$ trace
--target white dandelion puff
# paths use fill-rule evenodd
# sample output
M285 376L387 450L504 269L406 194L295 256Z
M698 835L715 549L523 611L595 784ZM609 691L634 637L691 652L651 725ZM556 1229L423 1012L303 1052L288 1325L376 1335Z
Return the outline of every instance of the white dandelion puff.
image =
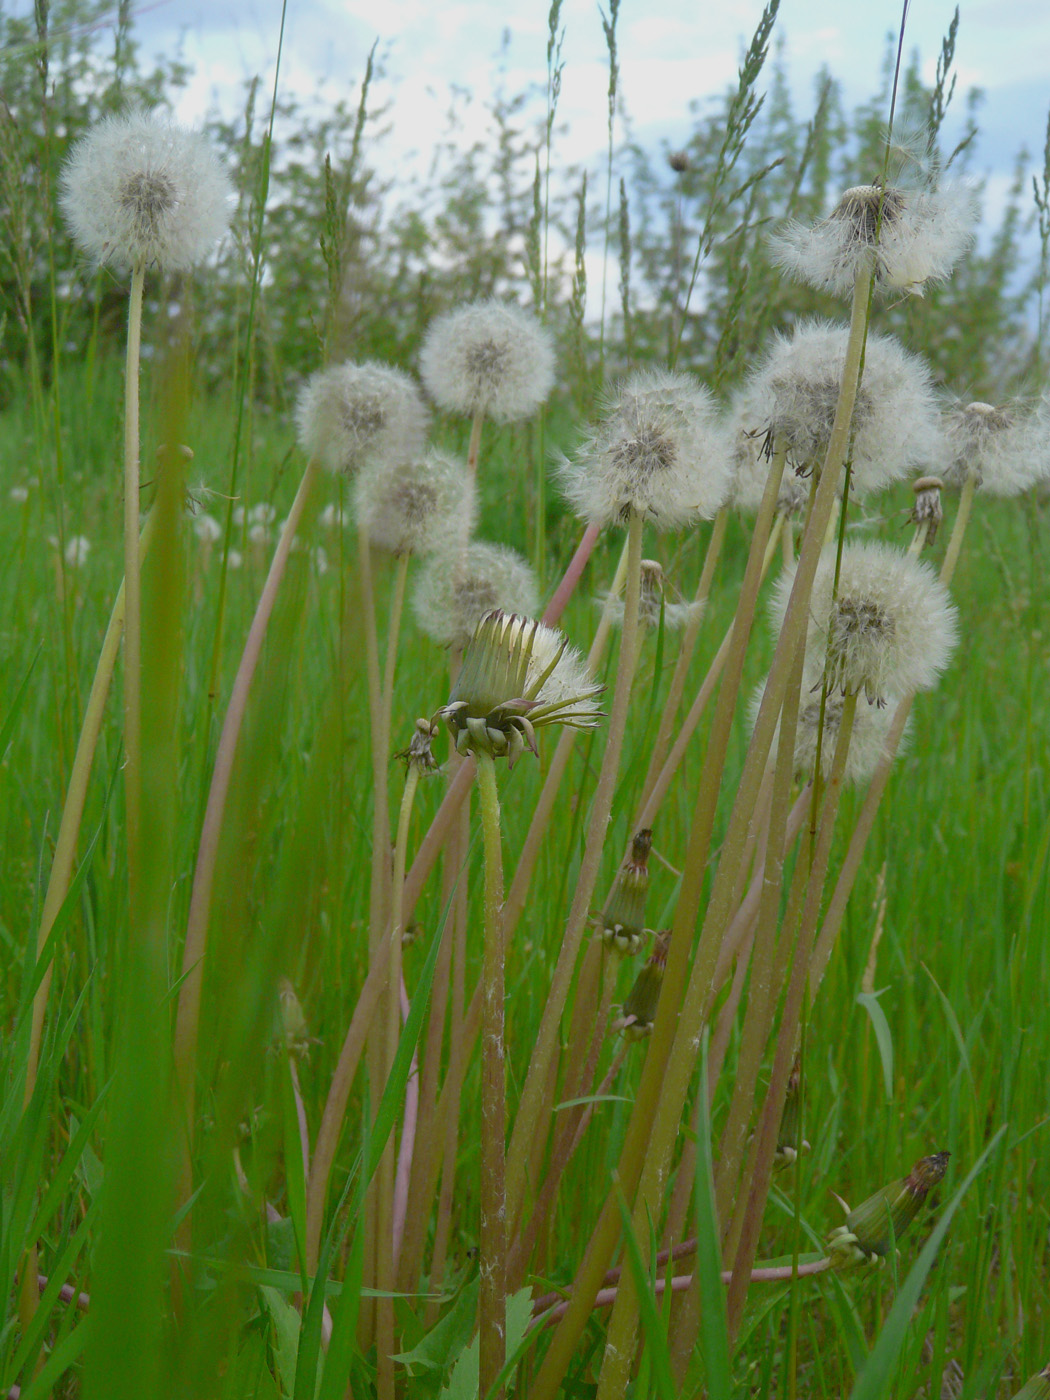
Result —
M912 190L870 184L846 189L830 216L812 226L792 223L771 238L773 260L795 279L840 296L851 296L857 275L873 255L876 286L889 292L900 291L921 295L926 282L945 279L974 241L973 228L978 210L976 195L964 183L946 182L935 188Z
M996 406L979 401L964 403L960 400L951 405L947 414L948 457L940 472L947 486L961 487L972 474L979 491L998 497L1011 497L1022 493L1050 475L1050 399L1045 395L1034 411L1026 414L1015 404Z
M941 461L944 454L943 428L928 368L919 357L907 353L894 338L869 334L852 423L852 486L858 496L879 491L896 479ZM781 438L786 446L788 465L801 475L821 470L838 404L848 333L845 328L814 322L800 326L791 337L779 337L747 387L741 403L755 420L749 423L737 413L734 418L740 430Z
M639 606L639 623L646 628L657 629L662 622L666 631L681 630L700 617L705 606L704 601L685 601L669 583L659 562L644 558L641 562ZM613 625L622 626L624 615L623 597L610 595L596 601L607 610Z
M92 547L91 542L85 535L74 535L67 539L63 555L66 566L71 569L80 569L85 565Z
M651 521L658 529L676 529L702 518L712 518L727 498L731 483L729 454L713 396L690 375L652 369L632 374L609 401L603 418L569 461L562 461L559 472L563 492L577 513L591 524L627 523L633 511Z
M844 705L842 694L831 692L826 697L822 732L821 727L821 674L808 667L804 675L797 718L794 754L794 772L797 780L804 783L814 775L819 735L820 739L822 777L827 780L830 776ZM887 694L885 706L867 705L858 707L853 719L843 778L848 783L858 784L868 781L882 758L888 754L887 741L895 717L896 697ZM764 683L757 688L750 705L751 724L753 728L764 691ZM778 720L771 751L776 754L781 725ZM910 717L901 743L896 752L900 752L910 732Z
M354 481L354 506L358 522L367 529L371 543L396 554L427 554L465 544L473 530L476 512L476 493L473 478L461 463L445 454L432 450L422 457L399 463L374 462L363 468Z
M421 629L442 646L464 646L470 638L480 618L494 609L535 614L539 609L538 587L533 572L524 559L510 548L475 541L466 546L430 556L417 581L413 604L416 618Z
M24 485L15 485L10 488L8 495L12 503L17 504L23 504L28 501L30 492L28 487Z
M408 374L376 362L345 363L312 374L300 390L296 412L299 441L304 451L333 473L355 474L365 463L374 460L403 460L421 454L429 426L429 413L416 384Z
M420 354L420 371L425 387L436 404L445 411L468 415L483 414L500 423L528 418L549 397L555 378L555 356L552 336L534 315L496 299L467 304L436 318L428 328Z
M225 231L230 217L231 185L210 143L202 134L174 124L153 113L134 111L104 118L74 145L61 177L61 206L77 244L101 263L130 268L143 264L170 270L187 270L201 261Z
M213 543L220 539L223 533L223 527L215 517L206 512L201 512L194 516L192 527L194 533L199 540L207 544Z
M817 676L825 676L829 690L843 694L864 694L870 704L886 705L890 697L901 697L932 688L947 665L957 640L957 613L946 588L929 565L879 542L847 545L842 551L837 593L835 589L836 550L825 550L817 567L810 603L810 622L807 640L807 663ZM778 579L771 605L775 627L780 630L794 578L793 570Z
M760 425L769 408L749 383L737 391L731 404L726 426L732 474L731 503L745 514L757 513L764 494L773 460L771 434ZM793 470L787 469L782 472L775 510L788 518L801 514L810 493L807 481Z

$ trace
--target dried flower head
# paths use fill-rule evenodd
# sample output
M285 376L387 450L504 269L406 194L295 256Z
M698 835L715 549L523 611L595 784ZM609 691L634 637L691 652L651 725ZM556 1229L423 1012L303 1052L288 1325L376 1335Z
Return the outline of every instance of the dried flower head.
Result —
M605 415L571 461L563 461L559 470L564 493L578 514L592 524L627 523L633 511L662 529L675 529L702 518L712 518L729 494L731 475L727 445L712 395L690 375L651 369L630 375L607 405Z
M793 278L840 296L851 296L856 278L874 263L876 286L886 291L901 291L921 295L926 281L944 279L972 243L977 204L974 193L964 184L949 181L937 187L919 190L885 187L879 184L861 185L846 190L829 216L811 227L794 222L772 238L773 260Z
M941 502L941 494L944 482L938 476L921 476L911 483L915 499L908 519L917 526L925 526L924 548L932 546L943 518L943 508Z
M656 560L642 559L641 565L639 608L639 621L642 626L655 629L663 623L665 630L674 631L685 627L703 612L704 601L684 601L665 577L662 565ZM624 602L622 596L609 594L606 598L598 600L603 609L607 607L612 625L621 626L624 618Z
M372 544L397 554L428 554L465 544L473 529L476 512L476 492L472 476L460 462L445 454L432 450L420 457L400 462L373 461L361 469L354 482L354 507L358 522L366 528Z
M422 454L429 425L429 413L416 384L408 374L376 362L367 361L360 364L346 363L313 373L300 390L296 411L299 441L305 452L331 471L352 476L368 462L406 460Z
M394 756L405 762L406 768L415 770L419 776L428 776L437 771L439 766L432 753L432 742L438 732L438 726L434 721L424 718L417 718L413 735L408 748Z
M447 411L469 415L481 413L501 423L529 417L546 400L554 384L555 360L552 336L535 316L507 303L489 300L465 305L436 318L429 327L421 349L420 370L427 391L438 406Z
M994 406L980 401L965 403L957 401L950 406L947 415L948 454L942 473L947 486L961 487L971 475L978 489L993 496L1010 497L1022 493L1050 475L1050 402L1045 396L1033 413L1025 414L1015 405Z
M857 1264L879 1264L912 1222L930 1192L944 1177L950 1153L943 1151L919 1160L908 1176L885 1187L848 1213L845 1224L835 1229L829 1238L828 1253L837 1268Z
M527 747L536 753L535 729L557 722L575 728L595 728L602 715L596 699L603 687L590 679L583 661L564 636L536 621L496 610L482 617L465 651L462 666L448 704L436 713L450 725L459 754L483 752L493 757L507 756L511 765Z
M653 950L643 966L622 1005L620 1018L613 1022L613 1029L621 1031L627 1040L639 1040L651 1036L663 980L670 937L670 929L656 933Z
M74 145L62 173L60 203L77 244L101 263L130 268L142 264L183 271L200 262L229 225L231 185L209 142L201 134L176 125L153 113L135 111L102 119Z
M836 551L825 549L817 568L810 603L811 618L807 643L807 664L817 676L825 676L829 691L865 695L869 702L884 706L889 699L932 688L950 658L957 638L956 610L946 589L929 565L879 542L846 545L842 553L837 592L835 588ZM772 604L774 621L779 631L794 577L790 570L778 581Z
M652 830L647 828L638 831L633 838L631 852L617 873L603 912L593 920L601 932L603 942L609 950L623 956L632 955L640 949L644 933L644 915L649 886L648 859L652 844Z
M429 558L418 578L414 598L414 613L421 629L441 645L463 647L468 642L482 616L493 609L508 611L518 608L524 613L533 614L539 611L539 594L534 574L529 565L512 548L473 541L465 547L436 553Z
M883 489L892 481L943 458L944 443L941 419L925 362L907 352L891 337L869 335L852 424L852 487L859 496ZM841 327L812 322L799 326L791 337L779 337L748 386L741 408L751 414L751 422L734 415L740 429L783 439L790 466L802 476L821 469L832 430L840 390L848 332Z

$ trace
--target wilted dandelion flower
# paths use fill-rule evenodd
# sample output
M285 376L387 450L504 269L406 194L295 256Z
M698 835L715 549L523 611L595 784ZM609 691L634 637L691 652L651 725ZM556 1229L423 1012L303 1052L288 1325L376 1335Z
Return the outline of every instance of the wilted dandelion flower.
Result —
M533 614L539 611L538 589L533 572L524 559L510 548L476 542L435 553L420 572L414 597L414 611L420 628L441 645L465 646L482 616L495 609Z
M845 1225L835 1228L829 1239L827 1251L835 1267L880 1263L912 1222L930 1192L944 1177L950 1153L943 1151L921 1159L907 1176L886 1186L848 1213Z
M794 1164L800 1152L805 1155L810 1149L810 1143L804 1137L799 1143L801 1099L801 1059L797 1054L788 1081L784 1107L781 1119L774 1158L774 1170L782 1170Z
M1045 396L1034 412L1026 415L1014 405L996 406L979 401L967 403L956 401L947 412L947 434L948 454L941 473L947 485L961 487L971 475L978 489L993 496L1010 497L1022 493L1050 474L1050 401Z
M858 496L877 491L917 468L939 461L945 452L942 425L927 366L890 337L869 335L852 424L852 485ZM745 402L755 421L737 420L741 429L778 436L785 442L789 464L802 476L822 467L832 429L840 390L848 333L844 327L812 322L799 327L791 337L779 337L749 385Z
M507 756L512 764L526 747L536 752L535 729L555 722L576 728L595 728L601 716L597 698L603 687L589 677L584 662L562 634L530 619L496 610L481 618L464 652L463 663L448 704L436 713L450 725L459 754L484 752L493 757Z
M131 268L141 263L182 271L198 264L224 232L229 221L231 185L208 140L201 134L174 124L153 113L138 111L104 118L74 145L62 173L60 203L77 244L101 263Z
M429 425L429 413L415 382L404 372L376 362L367 361L360 364L346 363L313 373L300 390L296 411L299 441L304 451L333 473L342 472L352 477L368 461L406 460L422 453Z
M729 457L713 396L690 375L652 369L631 374L607 404L604 417L570 460L560 464L562 491L578 514L592 524L628 523L632 512L652 521L658 529L677 529L700 518L712 518L728 496L731 480Z
M638 1040L651 1036L659 1001L670 938L670 929L656 934L653 951L643 966L622 1005L620 1017L613 1023L613 1029L621 1031L627 1040Z
M814 225L790 224L771 239L773 260L793 278L840 296L851 296L857 276L874 258L875 286L888 291L901 291L921 295L926 281L944 279L973 242L977 205L975 194L966 185L948 181L936 188L910 190L873 184L856 186L845 191L830 216Z
M426 389L436 404L446 411L468 415L483 414L501 423L529 417L547 398L554 384L555 360L552 336L536 317L514 306L493 299L462 306L436 318L428 329L420 353L420 370Z
M374 462L363 468L354 481L354 504L358 522L366 527L372 544L397 554L428 554L453 548L457 543L465 543L473 529L476 512L476 493L473 479L464 466L450 456L432 450L423 457L399 463Z
M617 873L603 911L592 920L600 931L603 943L611 951L623 956L632 955L640 949L645 930L644 917L649 885L648 859L652 844L652 830L646 827L634 835L630 854Z
M956 611L948 592L929 565L879 542L847 545L843 550L837 592L834 597L836 550L825 550L818 564L811 597L807 660L814 673L825 676L829 691L865 695L869 702L884 706L889 699L932 688L950 658L957 636ZM775 626L779 630L791 590L794 572L788 570L777 583L772 603Z

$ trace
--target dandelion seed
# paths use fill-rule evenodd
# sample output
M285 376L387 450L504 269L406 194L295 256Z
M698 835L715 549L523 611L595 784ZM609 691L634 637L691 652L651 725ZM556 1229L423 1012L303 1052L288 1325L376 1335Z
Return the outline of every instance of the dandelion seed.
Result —
M354 482L354 506L358 521L367 529L371 543L396 554L426 555L464 545L473 529L476 512L476 493L473 479L462 464L449 456L432 450L423 457L400 463L373 462L361 470Z
M700 519L711 519L727 498L731 483L729 452L712 395L691 376L660 370L638 372L628 378L607 405L605 415L571 460L562 462L559 473L564 494L579 515L593 525L627 524L633 511L662 529L676 529Z
M846 545L842 553L837 592L834 597L836 550L825 550L818 564L810 604L811 618L807 643L807 664L814 674L825 676L829 691L865 695L870 704L886 705L889 699L932 688L950 658L957 638L957 614L948 592L929 565L878 542ZM775 625L779 632L794 577L790 570L777 583L771 606Z
M429 413L414 380L403 372L375 362L348 363L313 373L299 392L296 413L299 441L304 451L333 473L341 472L351 477L368 462L406 460L422 454L429 425Z
M960 488L971 474L981 492L1000 497L1011 497L1022 493L1050 475L1050 398L1044 396L1033 413L1023 414L1016 405L994 406L985 402L953 403L947 413L948 456L941 472L947 485Z
M431 555L418 578L414 599L414 610L420 628L441 645L463 647L468 642L482 616L495 609L510 611L516 608L529 615L539 611L538 587L532 569L516 552L504 546L490 545L474 541L465 547Z
M596 700L603 687L590 679L582 659L561 634L528 618L495 610L481 618L464 652L463 663L448 704L435 715L449 724L459 754L484 752L492 757L506 756L512 765L526 748L536 752L535 730L555 722L576 728L594 728L602 716Z
M488 299L463 306L434 319L427 331L420 354L420 372L427 390L436 404L446 411L468 415L483 414L501 424L530 416L546 400L554 385L555 359L552 336L536 317L510 304Z
M892 481L944 458L943 427L926 365L888 336L869 335L852 424L852 486L858 497L882 489ZM737 428L780 438L785 444L789 463L801 476L822 468L838 402L848 336L846 329L817 322L800 326L791 337L779 337L749 385L743 404L754 418L750 424L736 416Z
M101 263L130 268L143 264L170 270L185 270L200 262L225 231L229 221L231 185L208 140L201 134L176 125L153 113L135 111L103 119L75 144L62 173L60 202L77 244Z
M887 292L902 291L922 296L925 282L943 280L974 241L973 228L978 210L975 194L964 184L949 181L936 188L909 190L872 184L846 189L830 216L810 227L793 222L771 239L773 260L793 278L840 296L851 296L858 273L864 271L873 255L876 286Z
M910 1225L930 1192L944 1178L950 1153L943 1151L921 1159L907 1176L884 1187L848 1214L845 1224L833 1231L828 1244L828 1253L837 1268L856 1264L879 1264Z

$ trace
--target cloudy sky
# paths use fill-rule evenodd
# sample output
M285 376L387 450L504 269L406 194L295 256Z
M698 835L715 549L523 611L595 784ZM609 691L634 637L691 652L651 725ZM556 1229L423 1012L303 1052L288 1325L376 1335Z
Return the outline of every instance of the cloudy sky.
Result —
M355 98L368 49L378 39L386 73L373 98L391 101L391 155L421 152L441 125L454 84L482 99L491 91L501 65L508 92L545 82L548 0L288 0L281 86L323 102L340 95ZM762 12L758 0L621 0L618 29L622 96L637 139L685 138L690 100L721 92L734 79L742 51ZM960 90L976 85L985 92L979 166L1005 180L1021 145L1042 157L1050 89L1050 6L1043 0L963 0L956 59ZM197 118L211 106L234 110L244 78L258 72L271 84L280 28L281 0L145 0L137 12L137 32L147 50L181 52L197 73L179 111L185 119ZM865 0L782 0L777 30L800 111L810 110L815 75L824 63L844 82L849 99L861 101L876 91L887 36L900 27L899 4ZM607 57L597 0L563 0L564 78L559 113L569 128L558 149L563 160L587 160L605 148ZM907 24L907 48L920 54L924 76L931 78L954 7L952 0L913 0ZM467 115L464 141L473 135Z

